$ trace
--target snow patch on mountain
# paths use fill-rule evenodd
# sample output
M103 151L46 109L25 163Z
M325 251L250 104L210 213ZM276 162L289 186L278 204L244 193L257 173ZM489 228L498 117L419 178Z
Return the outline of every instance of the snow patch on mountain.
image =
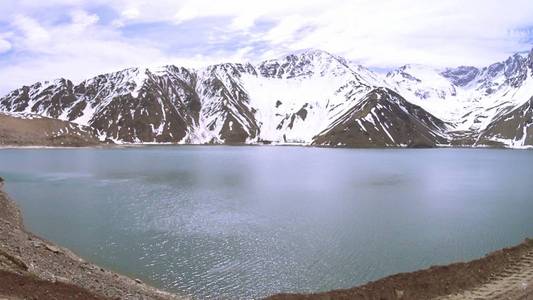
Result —
M520 107L527 113L529 106L524 106L533 94L533 53L512 55L509 59L483 68L463 67L439 69L418 65L407 65L385 74L379 74L357 64L324 51L307 49L254 65L249 63L228 63L215 65L200 69L190 69L174 66L164 66L156 68L131 68L94 77L76 85L65 79L44 82L20 88L0 98L0 112L34 114L90 126L98 133L101 139L107 139L120 143L261 143L312 144L320 133L332 128L344 128L357 135L357 140L374 145L405 145L406 128L416 127L425 144L440 144L444 140L462 139L461 145L496 142L511 147L525 147L529 142L530 123L520 127L520 132L508 131L507 115ZM385 96L389 101L376 103L369 111L357 111L357 117L342 119L365 99L379 100ZM351 143L328 136L335 144L346 145ZM374 92L382 87L398 94L393 96L388 92ZM396 120L400 115L412 121ZM519 122L529 122L525 116ZM498 130L504 130L506 134L498 134ZM393 126L403 126L401 131ZM428 140L432 135L434 142Z

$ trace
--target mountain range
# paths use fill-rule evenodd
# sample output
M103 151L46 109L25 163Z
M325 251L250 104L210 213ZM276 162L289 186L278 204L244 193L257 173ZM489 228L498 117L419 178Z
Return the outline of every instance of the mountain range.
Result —
M385 74L376 72L343 58L320 50L311 49L291 53L282 57L255 64L247 63L226 63L195 69L170 65L157 68L131 68L116 72L97 76L78 83L65 79L41 82L19 88L0 98L0 113L23 119L32 116L69 122L103 141L117 143L241 144L292 144L339 147L496 147L523 148L533 147L533 51L514 54L506 60L481 68L466 66L438 69L420 65L406 65Z

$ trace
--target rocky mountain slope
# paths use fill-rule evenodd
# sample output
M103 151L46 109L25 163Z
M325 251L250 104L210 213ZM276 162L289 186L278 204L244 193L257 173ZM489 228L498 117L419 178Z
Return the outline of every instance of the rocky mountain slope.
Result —
M93 132L91 128L83 126L70 122L34 115L8 115L0 113L0 146L10 145L11 146L90 146L100 144L98 137Z
M422 66L408 65L387 74L386 78L391 86L409 101L422 107L435 116L453 125L450 131L452 144L468 146L502 146L520 148L531 146L531 135L524 137L522 129L532 122L528 111L527 103L533 95L533 51L525 54L516 54L510 57L506 61L495 63L485 68L465 67L449 68L442 70L436 70ZM495 125L502 122L503 117L511 112L519 109L525 105L521 124L517 124L514 132Z
M386 74L378 74L344 59L320 50L305 50L256 64L225 63L200 69L190 69L174 66L167 66L155 69L133 68L98 76L76 84L66 79L38 83L15 90L0 99L0 111L11 113L30 113L91 127L101 140L111 140L118 143L180 143L184 144L225 143L271 143L360 147L437 146L441 145L526 147L533 146L530 99L533 95L533 52L513 55L509 59L484 68L462 67L439 70L419 65L407 65Z
M313 142L317 145L363 147L401 146L408 147L433 147L447 142L446 134L447 124L415 105L408 102L395 92L385 88L378 88L368 93L363 99L339 118L327 129L318 135Z

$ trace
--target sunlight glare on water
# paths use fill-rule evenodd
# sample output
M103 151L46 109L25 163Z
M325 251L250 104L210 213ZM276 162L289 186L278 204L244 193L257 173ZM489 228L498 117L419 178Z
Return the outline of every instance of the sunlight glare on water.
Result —
M67 247L94 262L143 280L167 290L201 299L211 298L242 299L258 298L280 292L306 292L350 287L388 275L455 261L475 258L502 247L513 245L533 234L533 184L533 151L521 151L446 149L420 150L361 150L284 147L170 146L117 149L0 150L0 175L6 178L8 191L23 209L26 224L34 232Z

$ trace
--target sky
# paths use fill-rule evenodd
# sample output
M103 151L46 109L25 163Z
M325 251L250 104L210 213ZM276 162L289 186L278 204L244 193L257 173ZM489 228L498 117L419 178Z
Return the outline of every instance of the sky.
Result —
M75 82L100 74L135 66L157 66L171 64L193 67L198 67L221 62L255 62L278 57L296 50L312 48L324 50L377 70L389 69L412 63L441 67L465 65L484 66L504 59L516 52L533 49L533 1L528 0L337 0L149 0L0 0L0 95L13 89L39 81L63 77Z

